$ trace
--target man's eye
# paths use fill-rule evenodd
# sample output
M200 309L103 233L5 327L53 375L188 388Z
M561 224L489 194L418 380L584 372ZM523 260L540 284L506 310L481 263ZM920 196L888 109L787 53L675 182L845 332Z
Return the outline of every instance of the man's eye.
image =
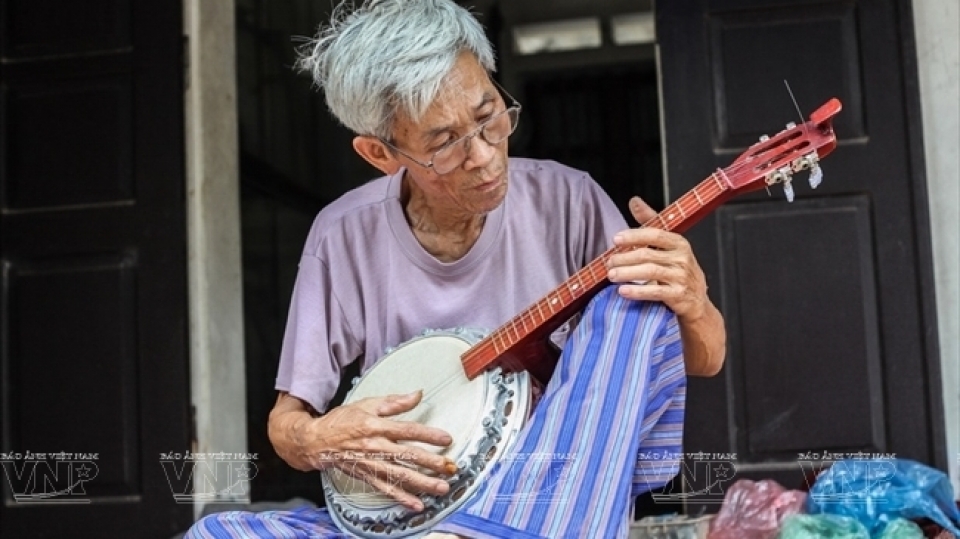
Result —
M451 135L446 137L437 143L431 146L428 151L435 152L443 149L456 139Z
M481 124L487 121L491 118L497 113L493 111L490 112L482 115L478 118L477 123Z

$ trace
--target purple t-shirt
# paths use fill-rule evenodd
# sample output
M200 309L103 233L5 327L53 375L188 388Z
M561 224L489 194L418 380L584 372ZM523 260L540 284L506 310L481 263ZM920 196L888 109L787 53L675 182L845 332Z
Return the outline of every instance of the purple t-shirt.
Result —
M376 363L387 347L397 346L427 330L464 326L495 329L540 298L612 245L612 235L628 226L603 190L585 173L554 162L510 158L507 194L503 203L488 215L481 233L472 249L457 262L441 262L424 250L410 229L399 201L402 173L381 177L351 191L323 209L312 226L301 258L284 337L276 388L308 402L319 411L325 411L340 382L340 370L359 357L363 373Z

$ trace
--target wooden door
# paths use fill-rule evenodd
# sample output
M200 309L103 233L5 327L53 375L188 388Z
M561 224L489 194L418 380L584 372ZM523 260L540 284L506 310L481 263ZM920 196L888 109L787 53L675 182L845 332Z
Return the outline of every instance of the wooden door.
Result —
M805 477L839 454L875 454L908 458L943 466L945 461L932 270L910 5L907 0L683 0L657 3L657 31L660 44L669 194L674 199L721 166L727 165L760 135L777 133L787 121L800 121L783 82L789 81L805 116L831 97L838 97L845 107L835 123L840 145L823 163L824 183L815 192L796 180L797 201L788 205L779 187L730 203L687 233L709 278L710 292L726 316L729 338L726 369L716 379L691 380L685 436L686 450L705 453L689 460L683 474L694 489L711 487L698 502L717 502L733 479L771 477L791 488L803 487ZM698 460L731 461L720 476L707 471Z
M178 505L160 463L161 453L190 450L186 290L182 27L180 2L134 2L122 0L2 0L0 16L0 228L2 284L0 299L0 449L3 471L0 534L4 537L168 537L190 525L193 505Z

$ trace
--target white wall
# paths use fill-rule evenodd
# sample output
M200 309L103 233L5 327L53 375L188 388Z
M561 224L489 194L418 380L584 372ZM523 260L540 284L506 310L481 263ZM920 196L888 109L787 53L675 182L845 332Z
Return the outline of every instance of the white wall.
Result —
M960 4L955 0L914 0L914 18L917 40L927 180L929 194L934 260L946 430L951 479L956 493L960 494L960 216L960 106Z
M247 453L247 431L240 237L238 142L234 27L235 13L233 0L184 0L184 32L189 38L186 108L188 251L190 321L191 399L195 408L196 444L191 450L196 453ZM217 501L249 501L249 492L232 498ZM196 502L195 513L203 508Z

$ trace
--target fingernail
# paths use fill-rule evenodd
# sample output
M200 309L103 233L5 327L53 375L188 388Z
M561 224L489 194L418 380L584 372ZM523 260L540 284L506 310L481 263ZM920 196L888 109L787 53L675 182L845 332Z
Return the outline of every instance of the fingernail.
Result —
M614 236L613 240L615 244L618 244L624 241L624 235L621 233L619 233Z

